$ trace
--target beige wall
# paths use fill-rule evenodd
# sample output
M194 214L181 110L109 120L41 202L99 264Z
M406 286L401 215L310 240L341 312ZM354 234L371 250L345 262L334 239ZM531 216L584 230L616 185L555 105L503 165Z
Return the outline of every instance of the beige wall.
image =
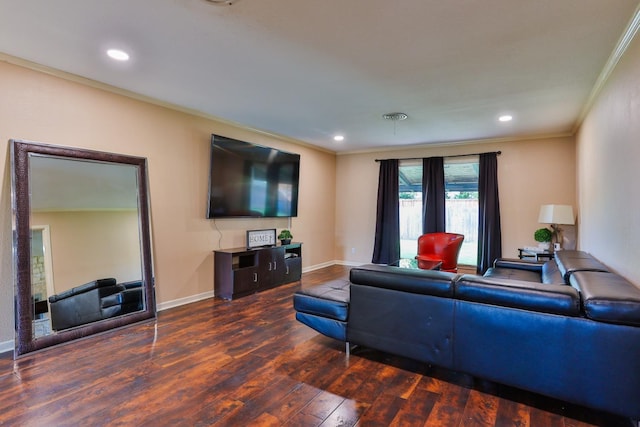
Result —
M0 286L0 343L13 339L13 291L11 245L11 213L8 139L15 138L148 157L150 197L157 301L161 304L213 291L213 249L245 246L246 229L291 227L295 241L303 241L303 268L310 268L334 260L335 199L335 155L282 139L141 101L65 79L0 61L0 151L5 157L2 166L2 189L0 213L0 266L2 270ZM210 133L216 133L301 154L301 181L298 217L291 219L249 219L205 220Z
M577 167L579 187L578 194L580 205L580 229L579 244L582 249L590 252L609 266L636 284L640 284L640 264L637 259L640 252L640 199L637 188L640 181L640 54L640 39L636 36L607 82L577 134Z
M88 211L66 212L38 212L31 215L31 225L49 225L54 289L56 294L100 278L115 278L119 283L141 279L140 249L137 211L132 211Z
M536 245L532 233L543 225L537 223L540 205L554 203L575 205L575 146L573 137L543 139L494 143L471 144L358 154L340 155L337 162L336 245L336 257L351 263L371 262L373 252L378 174L379 164L374 159L442 156L497 151L503 152L498 158L499 190L501 213L503 256L516 257L518 247Z

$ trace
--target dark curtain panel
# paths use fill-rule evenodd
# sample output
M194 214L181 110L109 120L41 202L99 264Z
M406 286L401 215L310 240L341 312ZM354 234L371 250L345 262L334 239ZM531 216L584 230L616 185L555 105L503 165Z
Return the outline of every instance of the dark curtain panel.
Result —
M501 229L498 187L497 164L497 153L482 153L479 158L479 178L478 182L479 204L478 245L478 257L477 272L482 275L492 264L494 260L502 255L501 242Z
M445 193L444 170L444 157L423 158L423 173L422 184L423 204L422 208L423 234L435 232L445 232Z
M379 187L378 186L377 214L374 250L372 262L380 264L394 264L398 262L400 258L399 214L399 171L398 167L399 163L398 159L380 160Z

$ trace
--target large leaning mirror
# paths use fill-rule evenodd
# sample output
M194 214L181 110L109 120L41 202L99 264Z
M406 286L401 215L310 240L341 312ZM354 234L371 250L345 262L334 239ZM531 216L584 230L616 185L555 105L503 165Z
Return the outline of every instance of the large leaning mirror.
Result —
M152 267L146 162L144 158L23 141L11 140L11 149L16 299L16 356L57 344L156 317Z

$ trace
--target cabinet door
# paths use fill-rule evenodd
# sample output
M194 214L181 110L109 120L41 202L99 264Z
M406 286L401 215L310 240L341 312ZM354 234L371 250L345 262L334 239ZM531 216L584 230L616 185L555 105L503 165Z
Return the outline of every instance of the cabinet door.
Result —
M260 251L259 262L260 271L259 274L259 288L263 289L279 285L283 283L285 275L284 252L284 248L279 247L277 248L265 249Z
M233 283L234 281L233 291L234 297L238 294L250 293L255 292L258 288L259 279L258 268L254 267L249 267L245 268L234 270L234 274Z
M285 272L284 283L289 283L295 281L301 280L302 266L302 261L300 257L291 257L286 259L285 260L285 267L286 265Z

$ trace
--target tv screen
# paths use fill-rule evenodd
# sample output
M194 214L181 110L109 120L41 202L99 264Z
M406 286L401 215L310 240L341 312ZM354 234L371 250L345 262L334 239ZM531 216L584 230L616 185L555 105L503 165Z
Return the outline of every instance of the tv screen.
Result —
M207 218L244 217L297 217L299 173L300 155L233 139L217 135L211 135L211 146L208 203Z

